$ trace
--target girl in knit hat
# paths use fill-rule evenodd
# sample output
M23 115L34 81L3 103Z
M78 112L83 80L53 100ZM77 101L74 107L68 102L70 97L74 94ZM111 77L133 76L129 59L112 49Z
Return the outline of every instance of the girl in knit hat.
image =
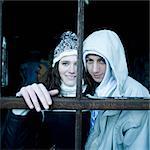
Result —
M77 60L78 40L76 34L72 32L68 31L62 34L60 42L54 51L54 56L53 60L52 65L49 69L44 82L38 84L36 83L21 88L20 91L15 96L23 96L24 99L29 108L30 109L14 109L9 113L8 117L8 121L6 129L6 146L8 149L17 148L35 148L35 135L41 125L45 132L44 133L42 129L42 135L44 135L43 141L44 143L36 139L37 143L37 147L44 148L49 148L53 146L57 148L64 149L74 149L75 133L75 110L48 110L52 102L51 96L57 95L65 97L76 97L76 90L77 68ZM85 141L88 130L88 120L89 112L83 112L83 141ZM44 109L43 111L41 108L41 104ZM83 86L83 90L86 88ZM19 130L16 129L19 128Z

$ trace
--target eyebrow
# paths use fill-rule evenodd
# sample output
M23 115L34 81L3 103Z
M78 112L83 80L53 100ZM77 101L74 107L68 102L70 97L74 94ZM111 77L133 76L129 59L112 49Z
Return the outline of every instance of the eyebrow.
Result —
M66 60L62 60L61 63L67 63L71 61Z
M61 62L68 61L70 60L61 60Z
M100 56L98 56L100 60L104 60L104 58ZM86 59L93 59L89 57L91 56L87 56Z
M91 59L93 58L87 57L85 58L87 59Z
M100 61L104 61L105 63L105 59L104 58L100 56L99 60L100 58Z

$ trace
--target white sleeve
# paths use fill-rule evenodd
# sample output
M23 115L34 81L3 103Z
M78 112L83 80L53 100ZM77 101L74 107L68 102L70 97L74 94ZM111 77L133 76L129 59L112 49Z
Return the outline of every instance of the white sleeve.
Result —
M12 109L12 113L16 115L20 115L23 116L27 115L30 110L28 109Z

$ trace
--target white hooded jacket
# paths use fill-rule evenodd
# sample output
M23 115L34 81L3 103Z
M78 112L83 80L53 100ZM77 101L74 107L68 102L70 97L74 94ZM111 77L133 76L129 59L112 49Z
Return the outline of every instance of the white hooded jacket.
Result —
M85 148L87 150L149 150L150 145L149 142L149 135L150 131L149 130L150 125L149 124L150 112L145 110L100 110L97 115L95 123L94 128L91 129ZM93 33L86 38L83 44L83 60L86 69L86 56L89 54L95 54L100 56L104 58L106 62L106 72L102 82L100 84L95 91L94 97L139 97L150 98L149 91L141 84L132 78L128 76L128 72L126 60L123 46L118 36L115 32L108 30L101 30Z

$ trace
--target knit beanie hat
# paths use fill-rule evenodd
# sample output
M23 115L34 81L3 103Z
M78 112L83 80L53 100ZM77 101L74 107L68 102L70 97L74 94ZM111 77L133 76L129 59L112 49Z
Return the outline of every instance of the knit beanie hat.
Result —
M70 31L66 31L68 32L65 32L61 35L60 40L61 40L57 47L55 48L54 53L54 57L52 67L54 67L56 62L57 62L65 56L77 55L78 46L78 42L77 35L74 33Z

